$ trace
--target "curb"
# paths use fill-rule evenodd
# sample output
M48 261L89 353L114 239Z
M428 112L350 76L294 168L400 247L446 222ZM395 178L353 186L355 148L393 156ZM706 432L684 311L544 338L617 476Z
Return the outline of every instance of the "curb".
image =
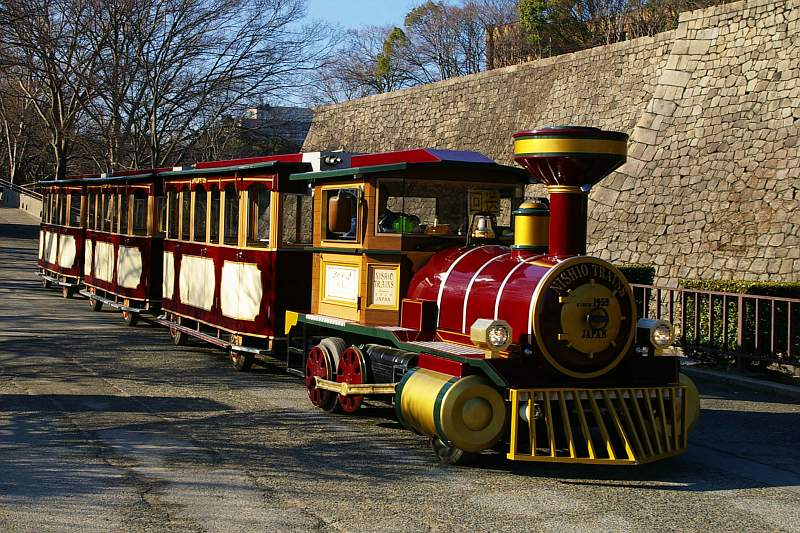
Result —
M682 366L681 371L689 375L694 375L737 384L747 388L763 392L770 392L787 396L800 400L800 387L771 382L714 370L698 368L691 366Z

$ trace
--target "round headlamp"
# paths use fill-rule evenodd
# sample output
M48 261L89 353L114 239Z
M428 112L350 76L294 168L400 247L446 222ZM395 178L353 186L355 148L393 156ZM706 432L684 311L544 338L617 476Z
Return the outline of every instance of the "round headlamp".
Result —
M493 324L487 331L487 341L490 346L497 347L501 347L505 346L509 338L509 330L504 324Z
M673 342L673 329L671 323L662 319L653 319L647 318L645 319L639 319L637 325L637 344L644 349L654 350L653 355L659 355L665 349L671 346Z
M658 348L666 348L672 344L672 332L670 327L665 324L659 324L651 330L651 340L654 346Z
M487 352L487 358L496 357L501 352L509 347L512 341L512 328L505 320L478 319L472 325L470 329L470 338L474 344Z

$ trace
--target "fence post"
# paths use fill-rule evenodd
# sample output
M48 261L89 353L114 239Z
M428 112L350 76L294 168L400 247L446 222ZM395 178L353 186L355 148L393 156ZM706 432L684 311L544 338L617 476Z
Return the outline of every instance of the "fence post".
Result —
M736 365L739 370L743 370L744 366L742 358L743 348L743 333L744 317L743 319L744 311L744 300L742 295L737 295L737 327L736 350Z

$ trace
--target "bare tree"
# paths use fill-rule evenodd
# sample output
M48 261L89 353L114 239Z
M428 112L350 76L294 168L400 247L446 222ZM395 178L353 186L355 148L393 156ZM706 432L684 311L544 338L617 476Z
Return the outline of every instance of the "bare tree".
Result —
M409 42L402 29L388 26L369 26L347 31L343 33L334 52L329 61L322 65L315 75L315 89L310 100L314 104L337 102L395 90L413 84L416 77L409 69L409 63L407 59Z
M313 69L324 57L324 47L315 46L326 34L318 27L304 28L297 25L304 13L302 0L148 0L147 16L139 20L136 32L143 36L143 45L139 47L138 65L144 76L141 82L146 120L150 163L158 167L169 161L180 161L196 139L216 120L250 101L260 101L282 94L303 84L303 73Z
M55 177L61 180L65 175L74 135L74 129L80 113L85 109L97 90L96 74L99 61L108 33L108 27L99 10L99 3L92 0L5 0L0 6L0 34L5 45L4 53L0 61L6 78L14 81L19 92L30 101L32 107L48 131L50 145L55 164Z
M485 46L485 25L481 19L481 12L476 4L471 3L461 6L453 5L442 2L427 1L410 11L404 20L405 32L410 43L408 60L411 65L409 71L418 73L417 82L424 83L482 71Z
M10 182L14 183L19 174L30 143L33 128L32 101L16 91L13 85L9 87L8 80L2 80L5 87L0 98L0 131L2 131L3 141L5 150L3 155L7 168L7 175Z

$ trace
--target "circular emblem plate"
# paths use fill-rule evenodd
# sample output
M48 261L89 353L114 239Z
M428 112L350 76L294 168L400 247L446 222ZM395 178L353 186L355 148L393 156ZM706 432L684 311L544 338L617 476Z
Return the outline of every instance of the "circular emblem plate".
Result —
M533 318L533 332L538 346L545 358L559 371L572 377L583 378L597 377L612 370L628 352L633 341L635 331L635 301L629 284L622 274L609 263L595 258L575 257L559 263L542 279L536 291Z

